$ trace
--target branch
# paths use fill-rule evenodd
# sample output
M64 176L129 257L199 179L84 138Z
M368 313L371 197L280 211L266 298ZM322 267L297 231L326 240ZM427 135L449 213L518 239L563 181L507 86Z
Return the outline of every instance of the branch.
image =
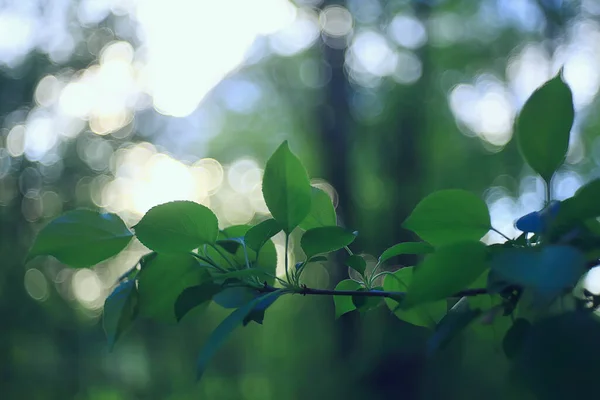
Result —
M339 290L319 289L309 288L307 287L303 287L292 292L295 293L305 295L318 295L341 296L352 296L373 297L396 298L405 296L407 292L395 292L374 290L366 291ZM449 297L467 297L488 294L487 288L475 288L473 289L468 289L460 291ZM265 285L258 289L260 292L267 293L280 290L270 285Z

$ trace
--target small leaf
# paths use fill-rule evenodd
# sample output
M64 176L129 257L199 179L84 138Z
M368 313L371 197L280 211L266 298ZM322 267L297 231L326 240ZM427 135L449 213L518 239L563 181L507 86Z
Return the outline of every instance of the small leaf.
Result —
M568 148L570 133L574 119L574 110L572 93L569 87L562 79L560 73L535 91L529 98L523 107L516 120L516 137L520 151L527 163L548 183L556 170L564 161Z
M535 294L539 302L545 303L550 301L565 289L574 286L585 271L585 256L578 250L572 246L551 245L544 247L540 250L531 248L513 248L494 255L491 262L492 271L500 278L511 284L522 286L531 289Z
M525 319L521 318L517 318L514 322L511 327L507 332L504 337L502 344L504 352L508 359L512 359L518 355L522 347L528 333L531 328L531 323Z
M112 351L116 342L126 330L130 327L138 312L138 295L135 280L127 280L120 283L114 290L111 295L106 298L103 313L103 326L108 342L109 351Z
M330 196L322 190L314 187L312 187L311 208L309 213L299 226L303 229L306 230L312 229L317 227L332 226L337 226L337 217Z
M211 281L211 277L206 268L202 267L193 256L186 254L158 254L145 264L138 276L138 288L140 300L140 315L163 322L176 322L175 303L182 292L187 288Z
M413 325L425 327L429 328L433 328L437 323L446 313L447 307L446 300L437 301L413 307L407 310L402 309L396 299L385 298L385 302L392 312L401 320ZM393 273L386 276L384 281L383 290L391 292L406 292L412 280L413 272L413 267L404 267Z
M363 257L362 257L358 255L351 255L345 260L346 265L358 272L359 274L364 275L366 267L366 262Z
M204 244L215 244L218 234L218 220L212 211L203 205L190 201L174 201L153 207L148 211L134 228L137 237L146 247L159 253L170 254L188 252Z
M232 312L229 316L224 319L221 323L211 334L201 351L198 358L197 365L197 379L200 380L206 368L207 364L236 327L243 323L245 319L255 308L261 301L266 300L272 297L278 297L281 295L281 291L276 291L260 297L256 298L245 305Z
M335 308L335 317L336 319L348 312L352 311L356 309L356 307L353 302L352 296L343 295L333 296ZM336 291L355 291L361 288L361 284L353 280L347 279L339 282L335 288Z
M311 208L311 186L306 170L300 161L290 150L286 140L275 152L267 162L264 170L262 188L265 202L273 217L282 227L284 231L288 234L306 218Z
M423 242L403 242L395 245L387 249L383 252L379 258L379 264L383 263L396 256L407 254L415 254L417 255L433 253L434 249L429 243Z
M405 304L407 306L444 299L467 287L484 273L488 267L487 258L487 248L482 242L468 242L456 243L438 248L435 253L428 256L416 269L408 289Z
M209 282L198 285L189 287L183 290L176 300L174 308L175 317L178 322L191 310L209 301L218 293L222 290L222 286L210 282Z
M281 226L276 220L271 218L264 221L254 226L247 231L245 235L245 241L247 246L256 251L260 250L266 242L282 230Z
M128 245L133 236L122 220L115 214L103 214L90 210L81 209L66 212L49 223L39 232L27 257L27 262L38 255L50 255L67 265L75 268L90 267L116 255Z
M427 342L427 354L432 357L436 352L444 348L454 338L481 314L481 310L472 310L466 297L462 297L447 313L437 326L434 334Z
M347 230L341 227L332 226L330 227L326 227L314 228L305 232L301 239L301 246L308 259L316 255L332 252L340 249L352 243L356 237L354 233Z
M280 296L286 293L282 291L277 291L278 295L267 297L262 299L248 315L244 318L243 325L245 326L249 323L253 321L261 325L263 324L264 316L266 309L272 305Z
M424 240L437 247L442 245L469 240L478 240L487 233L491 226L490 217L486 203L476 195L467 191L451 189L434 192L423 199L415 208L411 214L404 222L402 226L416 233Z

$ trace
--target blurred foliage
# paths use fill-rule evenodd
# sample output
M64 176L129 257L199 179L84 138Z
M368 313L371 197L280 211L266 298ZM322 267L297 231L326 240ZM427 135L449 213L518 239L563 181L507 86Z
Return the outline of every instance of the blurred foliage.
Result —
M375 255L394 244L415 238L400 225L421 198L437 189L458 188L482 194L491 210L493 226L513 237L516 217L542 208L543 183L522 163L512 137L514 117L532 91L564 66L565 78L573 90L576 118L566 163L551 182L558 201L572 195L581 184L600 175L600 160L596 93L600 85L598 46L600 9L595 1L412 0L280 1L181 2L88 0L5 1L0 10L0 251L3 256L0 271L0 392L5 399L209 399L390 398L529 398L512 383L499 340L508 327L495 325L466 332L433 361L422 358L429 331L397 321L384 306L364 316L352 311L334 322L332 299L288 297L276 302L263 326L250 324L214 359L201 384L195 387L193 365L196 351L228 310L212 306L195 319L192 311L176 329L143 321L109 354L100 325L101 307L118 278L146 249L133 241L122 256L88 270L71 270L51 258L23 262L34 236L50 218L76 207L100 208L117 213L131 226L153 205L170 200L193 200L212 207L227 226L265 219L266 211L258 186L266 158L287 138L313 175L325 178L316 184L334 199L341 222L362 233L352 248L373 265ZM306 274L315 286L334 287L344 272L316 267ZM415 257L403 256L398 263L412 266ZM282 237L275 236L276 249L281 255Z

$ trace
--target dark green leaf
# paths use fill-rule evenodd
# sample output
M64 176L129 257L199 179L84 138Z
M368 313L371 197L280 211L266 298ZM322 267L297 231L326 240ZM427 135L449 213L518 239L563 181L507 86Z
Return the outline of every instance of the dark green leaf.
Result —
M266 300L272 297L277 297L281 295L280 290L254 299L245 305L232 312L228 317L224 319L221 323L211 334L200 353L197 364L197 379L199 380L205 371L207 364L236 327L243 323L244 320L261 301Z
M262 186L263 194L266 204L274 218L281 225L283 230L288 234L306 218L311 208L311 186L306 170L300 161L290 150L286 140L275 152L267 162L264 170Z
M305 230L314 229L312 228L327 226L337 226L337 217L331 199L327 193L320 189L312 187L311 208L309 213L299 226Z
M249 302L253 300L260 295L260 292L254 289L246 287L234 287L230 288L226 288L224 289L213 297L213 301L220 306L227 309L233 308L237 308L241 307Z
M138 294L135 280L127 280L120 283L114 290L111 295L106 298L103 313L103 326L108 342L109 350L112 351L116 342L126 330L130 327L138 312Z
M241 279L250 277L254 277L258 278L262 281L267 280L265 279L270 279L270 276L263 270L256 268L249 268L251 269L246 269L224 273L219 273L212 276L219 280L232 279Z
M218 220L212 211L206 207L197 203L189 201L174 201L153 207L148 211L134 228L137 238L147 247L159 253L171 254L188 252L204 244L215 244L218 234Z
M529 165L548 182L556 170L563 162L567 153L570 134L574 119L574 112L572 92L569 87L562 79L560 73L535 91L526 102L516 120L516 137L521 153Z
M430 357L438 351L442 349L454 338L481 314L481 310L474 310L470 308L469 303L466 297L463 297L450 309L437 326L434 335L430 337L427 343L427 352Z
M183 290L176 300L174 308L175 317L178 322L190 311L194 308L208 302L218 293L222 290L222 286L211 282L207 282L199 285L189 287Z
M67 212L48 223L38 234L28 255L27 261L39 255L51 255L66 265L77 268L94 266L98 263L114 256L124 249L132 239L133 235L118 216L114 214L102 214L95 211L81 209Z
M282 230L281 226L276 220L271 218L264 221L252 227L246 232L245 237L245 241L247 246L252 249L256 251L260 250L265 243L274 236Z
M245 326L252 321L253 321L261 325L263 324L264 316L266 309L272 305L280 296L286 293L282 291L277 291L278 294L273 296L263 298L248 315L244 318L243 325Z
M578 250L572 246L552 245L540 249L528 248L514 248L506 250L493 256L491 264L492 271L500 278L511 284L522 286L531 289L537 297L536 301L543 303L549 302L567 288L574 286L585 271L585 256Z
M424 240L437 247L442 245L469 240L479 240L490 228L490 217L486 203L476 195L467 191L451 189L434 192L423 199L415 208L411 214L404 222L402 226L416 233Z
M216 243L218 245L224 249L229 253L231 254L235 254L240 248L240 247L244 245L244 239L245 238L242 237L238 238L230 238L217 240Z
M416 269L408 289L405 304L406 306L444 299L467 287L479 277L488 268L487 257L487 248L483 243L474 241L453 244L439 247L434 254L429 255Z
M327 253L343 248L353 242L356 237L354 233L347 230L341 227L332 226L330 227L324 227L314 228L305 232L301 239L301 246L308 259L316 255Z
M415 254L419 255L432 253L435 249L429 243L423 242L403 242L395 245L387 249L383 252L379 258L379 263L383 263L392 258L396 256L407 254Z
M515 320L511 327L507 332L504 337L502 345L505 354L507 358L511 359L518 355L520 351L528 333L531 327L531 323L525 319L521 318Z
M442 300L413 307L407 310L401 308L398 301L386 297L385 302L393 313L401 320L414 325L430 328L433 328L437 323L446 313L446 301ZM391 292L406 292L412 280L413 272L413 267L406 267L398 270L391 275L386 276L384 281L383 290Z
M364 274L366 267L366 262L363 257L362 257L358 255L351 255L345 261L346 265L358 272L359 274L364 275Z
M139 283L138 288L140 300L140 315L163 322L176 322L175 304L179 296L186 288L211 281L211 277L206 268L202 267L193 256L186 254L158 254L143 267L138 276Z
M353 302L352 296L347 296L333 296L334 303L335 307L335 319L348 312L352 311L356 309L356 307ZM335 289L335 290L342 291L350 290L353 291L357 290L361 288L361 284L353 280L347 279L339 282Z
M312 257L309 262L312 263L320 262L324 262L328 261L327 257L323 256L315 256L317 257Z
M382 297L375 297L367 296L355 295L350 298L352 298L352 302L354 306L357 310L361 312L365 312L370 310L378 306L381 302ZM367 291L367 288L362 287L356 290L362 292ZM383 288L380 287L372 289L378 291L383 291Z

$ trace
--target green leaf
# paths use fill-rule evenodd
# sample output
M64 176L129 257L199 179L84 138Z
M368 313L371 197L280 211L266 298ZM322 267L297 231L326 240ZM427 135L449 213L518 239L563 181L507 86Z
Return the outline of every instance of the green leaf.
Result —
M580 188L573 197L567 199L561 202L558 207L558 211L555 219L551 227L551 235L552 239L559 239L560 236L564 235L574 228L579 227L587 220L600 217L600 203L597 198L600 198L600 180L593 180Z
M189 252L203 244L215 244L218 234L218 220L212 211L206 207L197 203L189 201L174 201L153 207L148 211L134 228L137 237L146 247L159 253L169 254Z
M202 376L208 363L217 351L236 327L243 323L246 318L255 308L261 301L269 299L272 297L277 297L281 295L281 291L276 291L260 297L256 298L245 305L232 312L228 317L224 319L221 323L211 334L199 355L197 363L197 379L199 380Z
M211 277L207 269L201 266L194 257L188 254L158 254L145 264L138 276L138 287L140 302L140 315L160 321L173 323L177 321L175 313L175 303L182 292L187 288L211 281Z
M355 295L350 298L352 298L352 302L354 306L357 310L361 312L365 312L377 307L381 303L382 297L367 296ZM383 287L372 288L372 291L383 291ZM367 289L363 287L356 290L362 292L367 291Z
M261 300L248 315L244 318L243 323L244 326L253 321L261 325L263 324L264 317L266 310L281 296L286 293L282 291L277 291L278 294L270 297L262 298Z
M531 328L531 323L525 319L521 318L517 318L514 322L510 328L505 335L502 344L503 349L505 354L507 358L512 359L517 356L520 352L522 348L524 342L528 333Z
M477 279L488 268L487 257L487 248L482 242L463 242L439 247L434 254L429 255L415 270L412 280L408 288L405 304L407 306L444 299L451 296L465 288Z
M75 268L90 267L116 255L128 245L133 236L122 220L115 214L105 214L90 210L80 209L66 212L49 223L39 232L27 257L27 262L38 255L50 255L67 265Z
M288 234L306 218L311 208L311 186L306 170L300 161L290 150L286 140L275 152L267 162L264 170L262 186L263 194L266 204L274 218L279 222L283 230Z
M208 302L218 293L222 290L222 286L211 282L207 282L202 284L194 286L191 286L183 290L176 300L174 308L175 317L178 322L190 311L196 307Z
M335 307L335 317L336 319L348 312L352 311L356 309L352 296L345 296L333 296L334 303ZM347 291L345 290L355 291L361 288L361 284L353 280L347 279L339 282L335 288L335 290L340 291Z
M232 287L230 288L226 288L214 296L213 301L220 306L227 309L235 308L239 308L258 297L261 293L255 289L247 287Z
M491 262L491 267L493 272L509 283L532 289L539 302L545 303L550 301L566 289L574 286L585 271L585 256L577 249L571 246L551 245L540 249L528 248L511 248L494 255Z
M409 254L415 254L419 255L424 254L428 254L434 252L434 248L429 243L423 242L403 242L395 245L387 249L383 252L379 258L379 264L383 263L392 258L400 255Z
M280 224L274 219L268 219L250 228L245 234L245 242L248 247L256 251L260 250L266 242L282 230Z
M119 284L114 290L111 295L106 298L103 313L103 327L108 341L109 351L112 351L116 342L126 330L130 327L138 312L138 294L135 280L126 280Z
M316 255L323 254L338 250L352 243L356 237L355 233L349 231L344 228L335 226L325 227L314 228L305 232L301 239L301 246L308 259Z
M415 208L411 214L404 222L402 226L416 233L423 239L436 247L447 244L470 240L479 240L491 228L490 217L487 206L484 201L474 194L464 190L450 189L432 193L423 199Z
M475 310L471 309L467 297L462 297L448 312L443 318L437 326L434 334L427 342L427 354L432 357L436 352L442 349L449 344L449 342L461 332L481 314L481 310Z
M330 197L327 193L320 189L312 187L311 206L310 211L306 218L299 225L302 229L307 230L318 227L329 226L337 226L337 218L333 204Z
M416 306L406 310L399 307L399 302L390 298L385 298L385 302L392 312L401 320L414 325L430 328L433 328L437 323L446 313L447 306L445 300L438 301ZM413 267L406 267L400 269L392 274L387 274L384 281L383 290L391 292L406 292L412 280L413 274Z
M346 265L358 272L359 274L364 275L366 267L366 262L363 257L362 257L358 255L351 255L345 260Z
M213 277L220 280L231 279L239 279L243 278L254 277L258 278L263 281L271 278L264 270L256 268L252 268L248 269L240 270L225 273L221 273L213 275Z
M529 165L548 182L558 167L563 163L567 153L570 133L574 119L574 110L572 93L569 87L562 79L560 73L535 91L526 102L516 120L516 137L521 153Z

